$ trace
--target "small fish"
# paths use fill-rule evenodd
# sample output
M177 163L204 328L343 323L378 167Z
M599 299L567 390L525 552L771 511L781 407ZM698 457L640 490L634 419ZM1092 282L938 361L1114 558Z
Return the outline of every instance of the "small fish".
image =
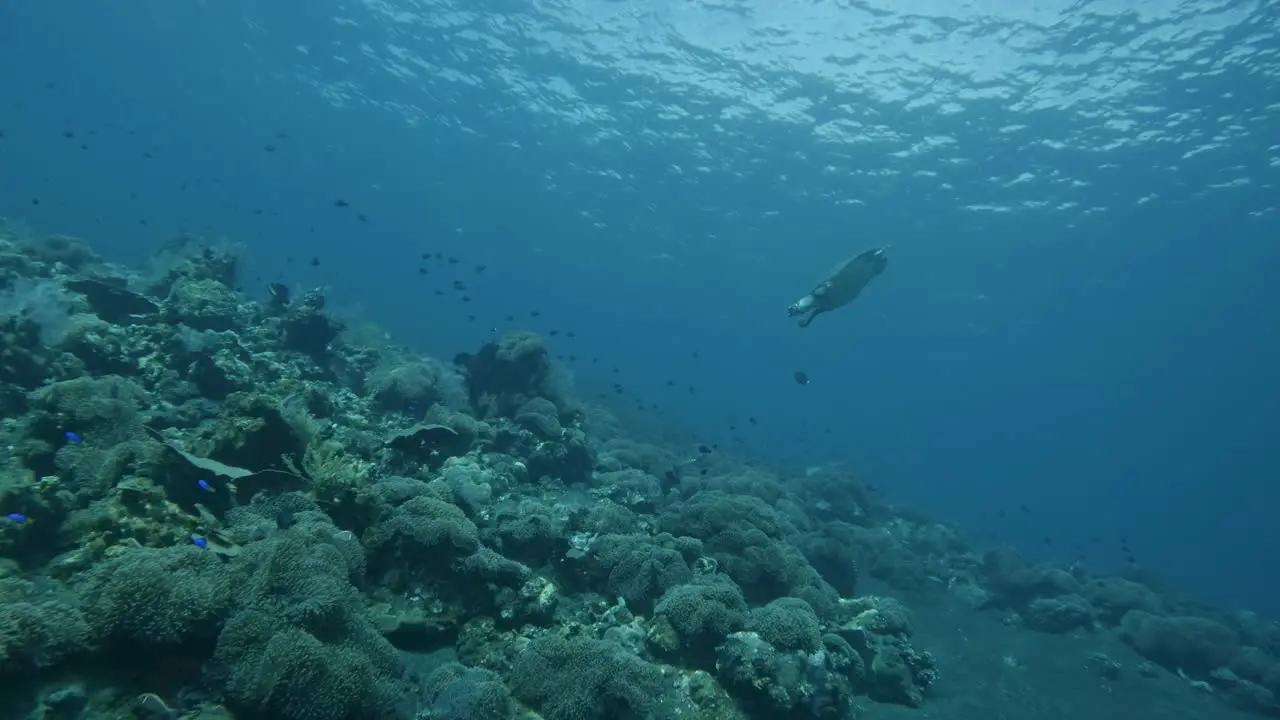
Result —
M212 492L212 489L209 483L205 479L201 479L197 481L197 485L203 490L208 492Z
M809 384L810 380L809 376L806 372L801 370L797 370L794 374L794 378L796 383L801 385L805 385Z
M202 549L207 547L208 542L206 538L199 536L193 536L192 541L194 545Z
M293 513L288 510L281 510L276 516L276 520L277 528L281 530L286 530L290 528L296 523L296 519Z
M67 440L72 443L80 443L82 440L80 436L76 433L71 431L67 431L63 434Z
M8 519L16 523L25 523L27 519L26 516L20 513L10 513L6 515Z
M713 451L710 447L704 444L700 444L698 447L698 452L701 454L709 454Z

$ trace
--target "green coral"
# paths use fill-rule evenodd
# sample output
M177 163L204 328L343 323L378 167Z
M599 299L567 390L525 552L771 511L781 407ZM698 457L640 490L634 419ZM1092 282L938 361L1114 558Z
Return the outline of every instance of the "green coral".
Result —
M231 574L217 556L193 546L176 546L163 548L132 548L95 567L84 575L81 591L85 616L95 635L110 643L138 646L170 646L203 638L211 640L230 609L234 585Z
M765 640L775 647L782 650L798 650L806 652L813 652L821 648L821 626L811 606L800 598L781 598L771 602L764 607L752 611L748 629L757 633Z
M385 520L367 530L364 536L364 543L374 550L398 543L417 546L418 551L431 550L438 552L443 551L449 555L468 554L475 551L478 546L478 530L461 509L454 505L431 497L419 496L408 500L395 509Z
M400 666L394 649L373 627L359 594L349 580L350 560L334 545L285 535L252 544L238 557L250 575L238 593L238 611L227 621L218 638L214 659L232 670L225 687L228 705L247 714L291 720L340 720L390 717L402 689L399 684Z
M664 619L676 631L686 644L700 642L715 643L744 626L747 619L748 606L740 589L730 580L722 575L702 578L696 583L676 587L666 593L655 608L655 616Z
M424 685L424 694L429 704L419 718L423 720L455 720L462 717L471 720L502 720L510 716L513 703L509 692L498 676L487 670L467 667L457 663L447 663L431 673Z
M342 497L347 493L364 486L372 472L373 466L369 461L359 459L346 453L344 446L335 439L308 443L302 458L301 468L306 477L312 481L313 491L316 497L325 502L333 502Z
M33 671L53 666L73 655L91 649L91 631L81 613L75 606L48 594L35 592L29 583L15 579L0 580L0 674Z
M546 635L532 642L516 661L510 678L512 689L517 697L538 709L547 720L587 720L618 717L657 718L668 716L674 709L666 697L662 672L616 643L588 638L569 639L556 635Z

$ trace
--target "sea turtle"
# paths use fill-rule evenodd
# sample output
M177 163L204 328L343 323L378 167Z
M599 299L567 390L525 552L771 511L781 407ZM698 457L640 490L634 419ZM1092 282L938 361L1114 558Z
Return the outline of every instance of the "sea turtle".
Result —
M800 316L799 325L805 328L821 313L837 309L856 299L869 282L883 271L887 264L886 247L865 251L840 263L806 295L788 308L788 314L793 317Z

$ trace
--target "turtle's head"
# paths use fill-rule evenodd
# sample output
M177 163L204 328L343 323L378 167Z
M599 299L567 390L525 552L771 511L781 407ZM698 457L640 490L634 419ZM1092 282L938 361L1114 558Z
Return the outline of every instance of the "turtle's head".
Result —
M814 296L810 293L788 307L788 315L793 317L804 313L808 311L813 307L815 300Z
M873 277L878 275L883 272L887 265L888 260L887 255L887 251L890 247L883 247L875 250L867 254L867 263L872 272Z

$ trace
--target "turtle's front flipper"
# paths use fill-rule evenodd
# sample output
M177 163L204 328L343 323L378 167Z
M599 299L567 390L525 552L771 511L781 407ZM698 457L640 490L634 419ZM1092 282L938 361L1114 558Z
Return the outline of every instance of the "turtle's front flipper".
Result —
M822 311L818 308L814 308L813 311L801 318L798 323L800 327L804 328L809 326L812 322Z
M815 298L811 293L802 298L788 307L788 315L793 317L807 312L814 306Z

